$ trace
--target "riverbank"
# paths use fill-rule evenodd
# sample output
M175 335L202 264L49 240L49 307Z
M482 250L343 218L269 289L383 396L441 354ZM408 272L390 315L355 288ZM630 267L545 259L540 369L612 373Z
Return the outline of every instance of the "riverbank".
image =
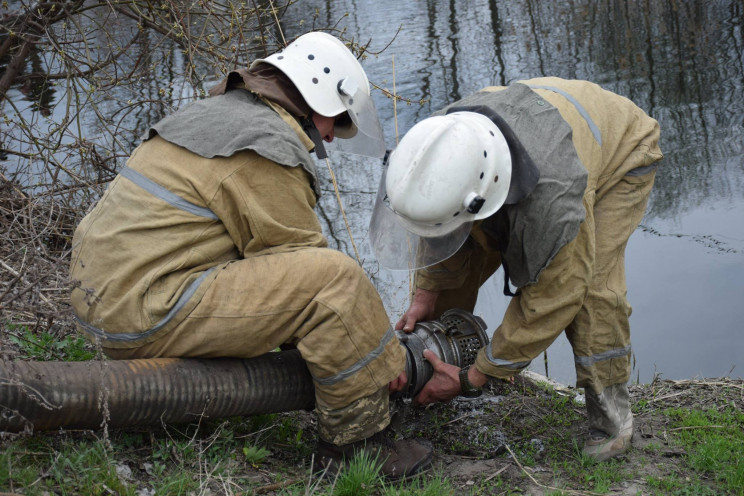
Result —
M598 464L580 456L580 439L585 429L585 415L579 391L560 385L546 385L538 375L519 375L513 384L495 382L488 385L488 394L473 400L460 399L424 408L400 404L393 423L400 435L428 438L435 448L433 468L420 478L401 484L386 485L372 477L365 480L357 469L334 481L311 474L315 429L314 416L307 411L227 419L201 419L200 423L112 430L5 434L0 441L0 491L15 494L126 494L130 495L191 494L207 495L240 494L305 495L375 494L396 495L433 494L744 494L744 381L731 379L673 381L658 379L651 384L630 386L636 420L632 451L621 458Z
M0 434L0 493L32 495L72 494L163 495L234 495L243 494L306 495L381 494L387 495L596 494L744 494L744 380L730 378L671 381L657 378L650 384L634 384L630 386L636 424L632 451L619 459L597 464L580 456L581 439L586 428L581 392L525 372L512 383L493 382L483 397L424 408L402 407L393 421L400 435L428 438L436 450L432 470L418 479L399 485L383 485L369 471L355 470L333 482L313 474L313 453L316 431L313 415L307 411L227 419L202 419L191 425L166 425L119 430L103 427L96 431L64 430L44 433ZM3 234L0 246L0 306L4 311L0 332L0 360L89 360L98 354L74 329L68 303L67 248L55 252L47 247L50 239L62 242L70 231L50 229L45 225L25 232L17 226L37 226L46 217L34 214L37 204L17 195L18 205L1 201ZM5 193L17 192L4 182Z

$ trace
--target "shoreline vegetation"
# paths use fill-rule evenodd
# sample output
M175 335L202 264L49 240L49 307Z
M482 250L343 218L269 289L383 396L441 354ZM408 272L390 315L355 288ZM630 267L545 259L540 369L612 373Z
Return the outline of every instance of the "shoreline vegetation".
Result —
M678 380L655 379L651 384L630 384L635 421L632 451L619 458L598 464L581 455L581 442L586 430L582 391L558 383L537 373L525 371L512 382L490 381L482 398L455 400L422 408L400 401L393 404L393 427L399 436L427 438L435 448L432 470L411 480L391 484L379 479L374 460L355 460L335 479L320 472L312 456L317 431L312 413L304 411L218 419L201 418L195 423L86 430L61 429L49 432L0 433L0 494L35 495L69 494L166 495L377 495L534 494L538 495L655 494L701 495L744 494L744 380L728 378ZM90 360L98 355L88 342L72 334L56 341L49 336L36 337L27 327L4 325L3 360Z

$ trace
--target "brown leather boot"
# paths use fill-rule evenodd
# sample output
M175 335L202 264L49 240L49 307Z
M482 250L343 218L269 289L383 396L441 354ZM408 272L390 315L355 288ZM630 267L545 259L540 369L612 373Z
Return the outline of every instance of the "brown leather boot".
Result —
M429 468L431 464L433 450L429 441L409 439L393 441L385 429L363 440L341 446L335 445L319 439L316 454L316 458L329 474L334 475L353 457L365 452L369 455L371 459L376 459L381 465L380 475L390 481L406 479Z

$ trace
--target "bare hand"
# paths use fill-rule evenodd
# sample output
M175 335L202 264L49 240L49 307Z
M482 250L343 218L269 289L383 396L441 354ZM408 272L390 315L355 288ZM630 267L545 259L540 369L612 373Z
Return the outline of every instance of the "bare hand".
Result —
M418 288L415 293L413 300L408 310L396 324L395 329L407 332L412 332L416 323L422 321L432 320L434 317L435 304L439 293Z
M398 377L389 383L388 389L391 394L397 392L404 390L407 385L408 381L405 371L403 371Z
M414 399L415 403L424 405L435 402L448 401L460 394L461 388L459 377L460 368L442 361L431 350L425 350L423 353L424 358L429 361L434 370L432 377L427 383L418 395Z

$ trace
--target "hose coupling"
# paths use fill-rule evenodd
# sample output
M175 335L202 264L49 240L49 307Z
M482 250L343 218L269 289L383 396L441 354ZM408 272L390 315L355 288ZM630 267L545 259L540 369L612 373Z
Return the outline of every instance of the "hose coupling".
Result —
M479 350L488 345L489 341L486 331L487 327L485 322L480 318L467 311L460 309L452 309L443 313L439 320L416 323L413 332L396 331L397 335L407 352L405 371L408 378L408 384L404 390L395 394L392 398L412 398L417 395L433 375L433 367L423 356L423 351L427 349L431 351L441 360L461 368L474 364Z

